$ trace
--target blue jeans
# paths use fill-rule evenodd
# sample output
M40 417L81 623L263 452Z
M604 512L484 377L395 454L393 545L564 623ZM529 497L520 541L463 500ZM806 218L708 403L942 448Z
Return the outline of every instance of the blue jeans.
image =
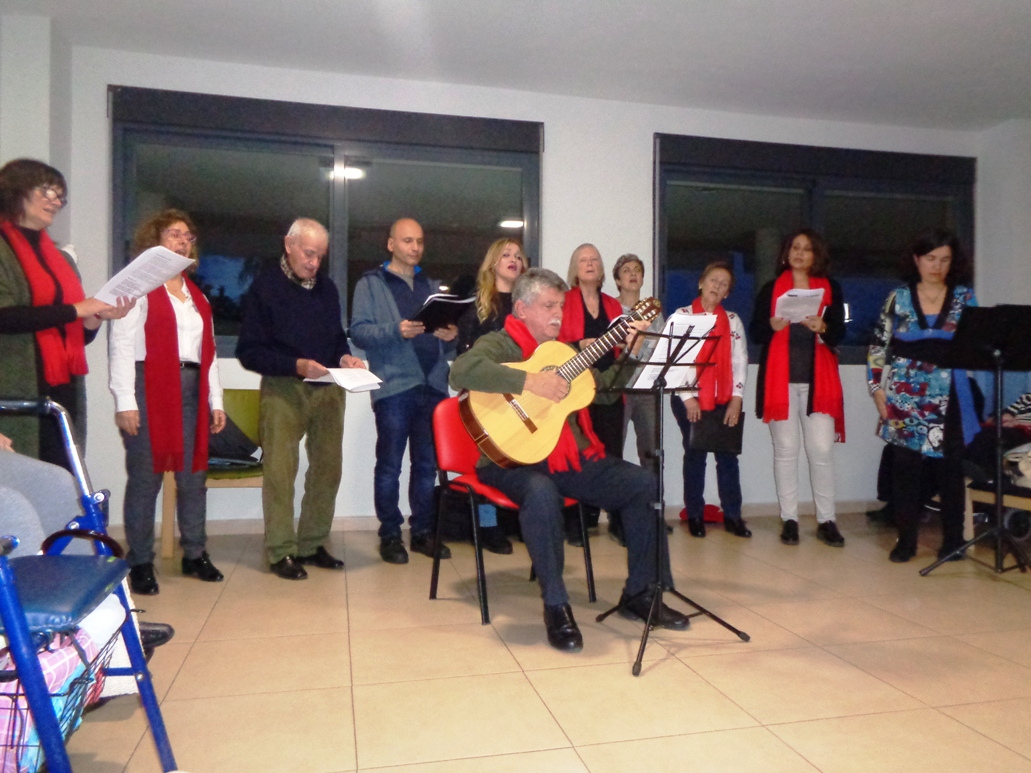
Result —
M377 431L376 460L374 475L374 504L377 517L380 522L379 535L381 539L399 537L404 520L399 508L401 468L406 446L410 453L409 505L412 513L409 522L412 534L426 534L431 530L434 520L434 491L437 469L432 427L433 410L447 396L425 385L374 402L373 407Z
M704 498L707 458L709 452L690 449L690 425L683 402L675 396L671 403L672 411L682 431L684 452L683 472L685 507L689 520L703 520L705 502ZM740 484L739 457L736 453L714 452L717 468L717 480L720 505L724 513L724 518L729 520L741 518L742 496Z

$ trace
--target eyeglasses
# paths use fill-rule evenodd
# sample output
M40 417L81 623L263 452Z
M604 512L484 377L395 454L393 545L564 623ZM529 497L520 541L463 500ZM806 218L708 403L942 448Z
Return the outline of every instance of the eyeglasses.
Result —
M61 188L53 185L41 185L36 188L47 200L63 208L68 203L68 199Z
M166 229L163 233L174 239L184 239L187 243L192 244L196 242L196 236L188 231L181 231L177 229Z

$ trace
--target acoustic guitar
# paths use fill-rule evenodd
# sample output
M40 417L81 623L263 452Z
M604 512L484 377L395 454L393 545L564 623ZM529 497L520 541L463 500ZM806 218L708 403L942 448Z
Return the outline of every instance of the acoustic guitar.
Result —
M587 406L594 400L596 389L594 378L588 371L591 365L626 338L632 320L653 320L661 310L660 302L652 297L639 302L632 310L618 319L607 332L579 353L569 344L552 341L541 343L531 357L523 362L503 363L507 366L532 373L556 370L570 385L569 393L558 403L526 391L521 394L495 393L464 391L459 394L459 410L464 426L484 454L494 462L506 468L537 463L546 458L556 446L563 427L570 414Z

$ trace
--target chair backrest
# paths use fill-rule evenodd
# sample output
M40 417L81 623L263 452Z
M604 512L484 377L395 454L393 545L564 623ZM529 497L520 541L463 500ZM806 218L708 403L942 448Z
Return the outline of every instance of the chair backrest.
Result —
M260 445L259 436L259 418L260 392L256 389L224 389L223 401L226 413L247 437L253 442Z
M433 428L438 467L443 472L452 472L463 474L474 472L480 456L479 449L463 425L459 412L459 398L453 397L441 401L435 409L433 417Z

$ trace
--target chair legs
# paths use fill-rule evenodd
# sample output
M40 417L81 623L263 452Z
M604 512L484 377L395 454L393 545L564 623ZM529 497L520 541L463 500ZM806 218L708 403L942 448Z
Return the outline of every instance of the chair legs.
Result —
M469 495L469 502L472 532L477 575L477 586L481 617L481 625L487 625L490 621L485 571L483 560L483 551L480 536L480 529L476 496L470 490Z

